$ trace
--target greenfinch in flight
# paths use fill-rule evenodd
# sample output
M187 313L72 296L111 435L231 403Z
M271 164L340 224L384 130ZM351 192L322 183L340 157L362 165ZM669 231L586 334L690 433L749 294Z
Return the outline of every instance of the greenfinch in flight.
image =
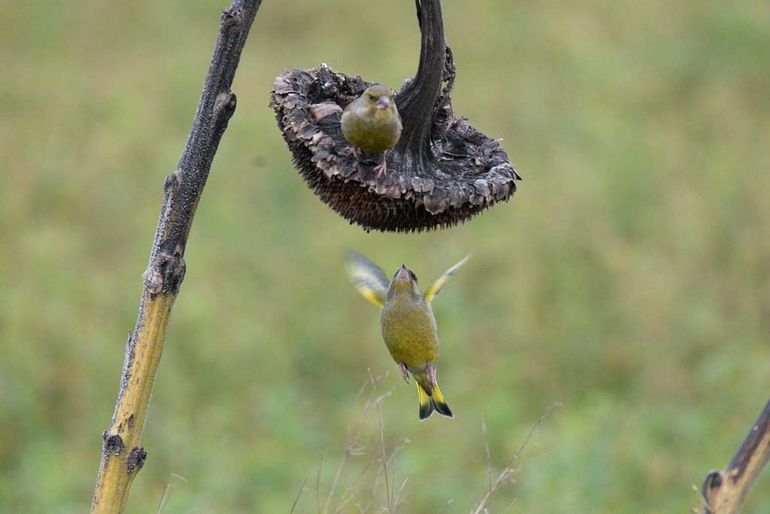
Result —
M429 417L434 410L445 416L454 417L443 396L436 379L436 369L439 343L435 318L431 306L431 302L450 278L467 262L469 255L450 268L423 293L419 289L416 275L403 264L390 281L380 267L358 253L350 252L347 258L347 271L354 286L364 298L381 308L381 328L384 341L394 361L398 364L404 380L408 383L409 373L415 378L419 404L419 418L423 420Z
M362 95L353 101L344 109L341 119L341 127L344 138L354 147L354 152L361 150L374 153L385 153L396 145L402 132L402 122L396 106L393 91L382 85L373 85L366 89ZM383 154L383 162L375 168L379 177L387 172L387 155Z

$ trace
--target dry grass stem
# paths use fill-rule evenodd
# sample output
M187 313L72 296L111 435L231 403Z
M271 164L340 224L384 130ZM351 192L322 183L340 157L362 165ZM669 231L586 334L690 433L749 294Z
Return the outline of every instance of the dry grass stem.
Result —
M556 408L561 406L561 402L556 402L548 407L536 422L530 429L524 441L508 462L504 468L498 475L494 481L488 484L487 491L478 504L471 512L473 514L483 514L488 512L487 508L495 492L504 484L510 480L518 472L518 468L514 466L521 456L537 430ZM488 476L491 477L491 459L489 455L486 424L482 419L482 431L485 436L485 446L487 447L488 471Z

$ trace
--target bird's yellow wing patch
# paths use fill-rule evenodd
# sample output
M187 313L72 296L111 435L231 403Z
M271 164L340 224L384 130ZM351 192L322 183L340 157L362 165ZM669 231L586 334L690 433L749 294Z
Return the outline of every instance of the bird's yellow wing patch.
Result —
M450 268L435 281L424 293L424 297L427 302L431 302L434 297L437 296L443 286L448 282L450 278L456 274L463 265L467 262L471 255L467 255L467 256Z
M381 268L362 255L355 252L351 251L346 254L346 270L355 288L365 299L378 306L382 307L386 300L389 283L387 276Z

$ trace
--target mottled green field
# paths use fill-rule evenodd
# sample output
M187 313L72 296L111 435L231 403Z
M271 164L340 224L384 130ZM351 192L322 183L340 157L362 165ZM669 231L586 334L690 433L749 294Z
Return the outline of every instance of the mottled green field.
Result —
M295 513L317 513L322 508L350 432L358 424L366 395L355 397L370 375L382 376L375 395L388 395L362 418L361 452L344 466L333 507L348 487L357 495L341 512L376 511L387 502L378 477L381 420L393 489L402 486L402 513L467 513L486 491L488 443L493 476L510 460L540 417L558 401L517 458L515 480L496 492L489 512L684 512L700 503L696 487L709 469L726 465L769 395L770 383L770 10L766 2L672 2L445 0L446 31L458 65L454 110L493 137L500 137L524 179L514 199L455 229L420 235L369 234L345 222L314 197L294 170L267 103L273 79L286 68L328 65L397 87L415 71L419 39L411 0L263 1L234 84L239 106L222 143L197 214L187 253L188 274L174 310L145 433L148 460L132 491L128 512L155 512L167 488L162 513L288 512L303 485ZM224 1L0 2L0 512L78 512L87 510L99 461L101 435L111 418L127 333L132 328L160 202L163 177L175 167L195 109ZM379 336L376 309L362 301L344 278L342 255L354 247L391 270L407 262L426 283L471 250L475 256L434 303L442 340L441 383L456 418L418 422L414 387L404 385ZM753 490L746 512L770 512L770 482L765 475Z

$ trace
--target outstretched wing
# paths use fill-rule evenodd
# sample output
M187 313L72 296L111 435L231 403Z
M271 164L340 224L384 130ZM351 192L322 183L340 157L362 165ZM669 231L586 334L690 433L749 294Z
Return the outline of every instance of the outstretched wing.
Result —
M382 307L386 300L389 283L387 276L381 268L365 257L357 252L349 251L346 256L346 270L354 286L363 297L377 306Z
M434 297L437 296L442 287L448 282L450 278L456 274L459 270L467 261L471 255L467 255L465 258L450 268L433 283L424 293L424 297L427 302L431 302Z

